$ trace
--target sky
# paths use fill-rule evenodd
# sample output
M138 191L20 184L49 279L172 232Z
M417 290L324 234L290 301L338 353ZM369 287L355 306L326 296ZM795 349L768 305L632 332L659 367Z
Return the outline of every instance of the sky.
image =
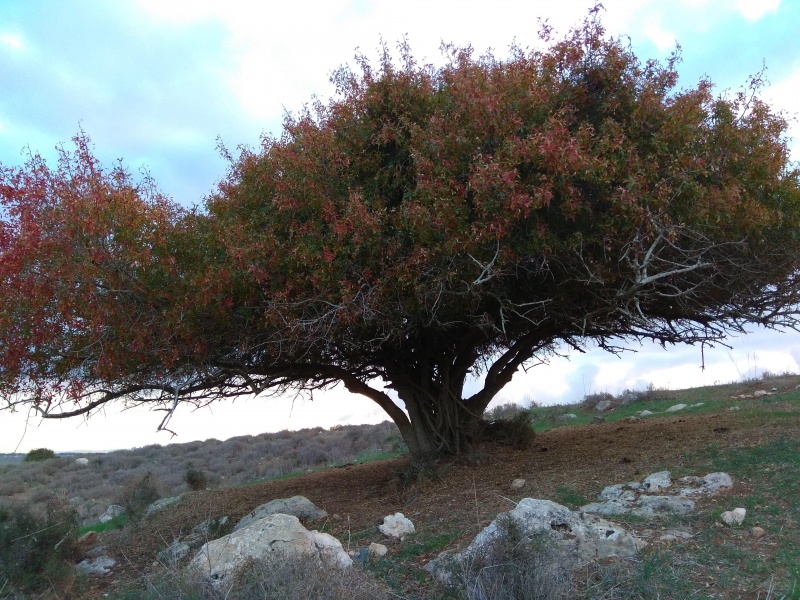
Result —
M583 0L404 1L350 0L269 1L85 0L70 3L45 0L1 0L0 9L0 164L22 165L25 147L53 161L57 143L67 143L81 127L93 140L96 155L107 165L122 157L131 171L148 171L166 194L185 206L199 205L227 170L217 146L257 145L262 132L279 134L285 112L295 113L316 96L325 100L334 93L329 76L338 66L353 64L356 52L375 58L382 40L393 48L405 35L418 61L441 65L440 43L471 44L478 54L490 49L502 58L513 43L523 47L538 47L538 18L545 19L561 34L580 22L594 2ZM767 86L761 96L790 119L790 146L794 160L800 159L798 115L800 90L800 1L782 0L605 0L601 18L610 35L626 35L639 59L666 59L678 43L682 50L680 87L690 87L707 76L721 93L739 91L751 75L766 67ZM385 421L385 415L371 401L338 389L307 399L244 398L195 412L180 406L170 424L177 437L155 432L162 415L144 410L107 409L86 420L42 421L24 414L0 412L0 452L23 452L42 446L61 451L97 451L228 437L287 429ZM655 387L676 389L756 378L764 372L800 371L800 333L757 330L746 336L729 340L730 348L672 347L637 346L619 358L597 350L561 358L517 374L494 402L565 403L579 401L586 393Z

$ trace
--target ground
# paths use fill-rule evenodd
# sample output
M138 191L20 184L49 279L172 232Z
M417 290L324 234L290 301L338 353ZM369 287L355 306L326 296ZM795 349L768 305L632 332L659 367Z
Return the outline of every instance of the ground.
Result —
M414 476L407 457L333 468L284 479L254 483L232 488L187 493L179 505L144 522L131 532L111 532L106 539L122 565L113 581L139 577L161 567L154 562L156 552L209 516L229 515L235 521L267 500L303 494L331 515L326 522L307 525L334 534L346 547L363 547L374 541L385 543L397 553L401 544L388 542L376 529L385 515L401 512L413 521L421 539L431 541L411 558L419 568L442 549L467 542L499 513L510 509L523 497L545 498L573 506L592 500L605 485L643 479L647 474L666 469L678 475L703 475L713 469L698 471L698 456L712 448L715 452L763 446L781 440L800 441L800 425L796 401L774 398L767 411L748 410L748 406L761 400L729 400L728 409L680 413L632 422L620 421L559 427L538 433L533 447L524 450L486 445L477 456L440 462L435 474ZM642 538L656 540L659 524L644 522L630 524ZM759 382L726 387L726 399L765 386ZM741 496L749 494L747 478L734 472L735 488L730 494ZM730 507L723 496L699 501L701 510L716 505L727 511ZM682 402L691 397L679 391L664 402ZM522 489L512 490L509 484L519 477L527 482ZM786 389L791 390L799 379L785 381ZM703 572L706 587L714 576ZM747 545L758 545L756 541L744 540ZM742 409L728 411L735 404ZM438 533L444 537L432 542Z

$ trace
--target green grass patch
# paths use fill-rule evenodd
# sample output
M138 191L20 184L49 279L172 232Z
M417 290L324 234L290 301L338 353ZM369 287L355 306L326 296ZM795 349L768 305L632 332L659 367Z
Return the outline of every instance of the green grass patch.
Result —
M111 531L123 528L130 521L130 515L123 513L104 523L99 522L95 524L80 527L78 531L78 537L79 537L90 531L94 531L99 534L104 532Z

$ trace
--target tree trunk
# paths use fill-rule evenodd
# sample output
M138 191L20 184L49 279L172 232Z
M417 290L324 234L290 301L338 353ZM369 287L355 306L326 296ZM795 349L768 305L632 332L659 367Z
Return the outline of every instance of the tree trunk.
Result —
M425 460L441 456L462 454L471 450L481 413L473 412L461 398L451 396L446 393L435 395L405 390L398 392L405 404L411 424L399 428L413 458Z

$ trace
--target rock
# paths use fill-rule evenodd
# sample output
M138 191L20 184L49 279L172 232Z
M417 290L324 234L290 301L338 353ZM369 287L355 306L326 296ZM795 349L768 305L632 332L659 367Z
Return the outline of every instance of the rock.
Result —
M379 530L385 535L389 537L395 537L403 541L407 536L415 533L415 528L412 522L399 512L392 515L386 516L382 525L379 526Z
M94 531L89 531L84 534L78 538L77 543L80 546L90 546L94 545L97 541L98 537L98 533Z
M640 418L635 416L630 416L624 419L626 422L635 423L640 421Z
M714 472L704 476L701 481L701 486L704 493L714 494L725 488L729 488L733 487L732 479L728 473L722 472Z
M116 517L126 512L123 506L112 504L107 509L103 515L99 519L99 523L105 523L110 521Z
M627 501L631 501L636 499L636 493L631 489L629 484L615 484L617 485L608 486L602 490L598 496L601 500L605 500L607 501L620 499ZM638 489L639 485L637 482L636 486Z
M771 394L777 393L778 392L778 388L776 387L772 387L770 391Z
M577 419L577 415L572 413L567 413L559 416L557 419L558 422L565 422Z
M706 403L701 402L700 403L696 403L689 406L689 408L695 408L703 406Z
M516 490L520 489L524 487L526 483L526 479L514 479L510 485L511 489L515 489Z
M425 565L424 569L442 581L451 581L454 568L474 560L486 552L491 546L507 537L510 523L514 525L514 529L527 540L541 539L545 542L553 542L561 556L562 562L581 565L600 558L633 556L647 544L631 535L621 527L597 516L574 512L563 506L547 500L524 498L513 510L500 514L490 525L483 529L467 548L461 553L443 553L437 558Z
M189 554L191 550L190 544L176 540L170 546L158 553L157 558L158 562L167 566L173 566Z
M373 542L369 545L368 549L369 555L381 557L388 553L388 549L385 545Z
M75 460L75 463L81 466L88 466L89 464L89 459L84 457L80 457Z
M605 516L614 516L630 514L632 513L632 507L630 501L620 500L608 500L610 501L599 503L591 503L581 507L580 510L584 512Z
M692 539L693 535L687 532L680 530L668 530L664 535L660 536L660 540L669 542L679 540L679 539L683 540Z
M752 397L755 398L762 397L770 395L770 393L765 390L758 390L754 392L753 391Z
M631 512L631 514L644 517L655 517L670 514L688 514L695 511L695 504L693 500L678 496L653 496L641 495L637 501L636 506Z
M106 575L110 573L110 569L117 563L113 558L106 556L99 556L101 557L87 559L82 561L76 565L75 569L86 575Z
M368 548L360 548L362 549L357 549L350 552L349 555L355 561L362 565L366 564L367 561L370 555Z
M726 511L722 513L721 518L724 523L729 526L738 525L742 524L745 518L746 514L746 508L736 508L731 511Z
M733 406L728 408L728 411L737 411L741 409L737 406Z
M182 498L183 494L179 495L160 499L146 507L144 514L145 517L149 517L158 512L168 507L178 503Z
M681 403L672 406L666 409L665 412L676 412L684 409L688 407L687 406L686 404Z
M592 424L598 424L605 423L606 421L605 417L599 416L593 416L592 420Z
M228 524L230 519L228 515L216 518L209 518L198 524L192 529L192 533L209 537L218 537L217 532Z
M750 530L752 536L758 539L764 537L765 533L765 531L762 527L756 526Z
M274 514L284 514L293 516L304 519L323 519L327 517L327 512L319 508L304 496L294 496L294 497L282 499L275 499L259 506L240 520L234 528L234 532L261 518Z
M639 416L641 417L645 417L652 416L654 413L648 410L644 410L639 412Z
M612 409L614 407L612 402L608 400L604 400L599 402L595 406L595 411L600 412L605 412Z
M296 516L281 514L272 514L257 520L246 526L216 540L206 543L192 560L189 566L209 579L215 588L228 587L235 572L247 562L272 559L281 560L292 558L340 568L352 567L352 560L343 549L340 542L328 534L308 530L302 526Z
M672 482L670 477L671 473L670 471L662 471L649 475L642 483L641 488L648 492L657 492L670 487Z

